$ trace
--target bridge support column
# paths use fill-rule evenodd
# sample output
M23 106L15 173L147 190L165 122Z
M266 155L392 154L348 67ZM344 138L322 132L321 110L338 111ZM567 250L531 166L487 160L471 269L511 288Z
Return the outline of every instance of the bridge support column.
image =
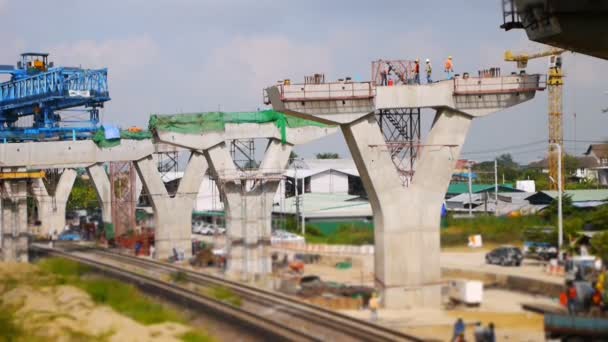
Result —
M41 222L41 228L39 232L40 235L47 236L54 231L58 233L62 232L66 224L66 206L77 175L76 171L72 169L64 169L56 186L54 193L50 194L42 179L35 179L33 185L34 196L38 205L38 218Z
M140 178L149 195L154 210L155 220L155 247L157 259L166 259L173 255L173 249L183 253L186 260L192 256L192 213L200 185L207 168L207 163L204 156L197 152L193 152L174 198L169 195L158 171L158 164L151 155L134 163Z
M2 201L2 207L0 220L2 236L1 242L2 256L2 260L6 262L28 262L28 243L27 220L27 180L12 180L2 182L2 192L0 200Z
M258 171L237 171L226 144L222 143L205 150L209 162L218 178L219 187L224 197L224 203L228 245L227 272L232 275L244 279L272 273L272 265L270 253L270 246L273 200L280 183L280 176L287 165L288 159L293 146L289 144L283 144L278 140L271 138Z
M454 168L472 118L456 111L442 109L437 112L433 126L418 160L416 173L412 184L407 188L403 188L389 155L383 147L385 143L373 113L351 123L340 125L360 174L374 213L375 239L375 276L378 287L382 289L382 300L386 308L439 307L441 298L440 287L440 268L439 264L440 244L439 233L441 205Z
M96 190L97 195L102 211L102 221L105 223L112 223L111 191L111 187L108 175L102 163L90 165L86 170Z

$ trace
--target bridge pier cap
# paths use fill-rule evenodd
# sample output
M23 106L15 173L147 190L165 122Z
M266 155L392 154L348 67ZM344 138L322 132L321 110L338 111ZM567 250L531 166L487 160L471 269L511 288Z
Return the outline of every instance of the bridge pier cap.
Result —
M531 74L521 74L496 77L459 77L430 84L414 85L377 86L374 82L342 82L311 84L278 84L265 89L266 97L265 103L272 105L273 109L303 118L330 124L343 124L353 122L370 113L380 109L403 108L431 108L435 109L446 108L474 117L480 117L532 99L537 91L544 90L546 83L545 75Z
M533 99L536 91L545 88L540 75L511 75L502 77L468 77L442 81L426 85L409 85L377 86L371 82L350 82L303 84L279 84L266 89L267 101L274 109L311 120L340 125L374 212L375 259L374 263L375 283L380 290L383 305L388 308L403 309L420 307L439 308L441 297L440 286L441 282L439 261L440 247L439 230L441 205L472 119ZM431 108L436 110L435 119L418 156L411 184L404 188L389 152L381 148L386 142L374 115L377 110L393 108Z

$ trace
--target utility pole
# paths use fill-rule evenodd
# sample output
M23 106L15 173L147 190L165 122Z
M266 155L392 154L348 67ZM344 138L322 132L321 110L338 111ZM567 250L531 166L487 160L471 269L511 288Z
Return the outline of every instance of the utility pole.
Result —
M472 185L471 166L471 162L468 162L468 182L469 202L469 217L472 217Z
M494 170L495 190L495 216L498 216L498 175L497 170L498 172L497 164L497 160L495 157L494 166Z

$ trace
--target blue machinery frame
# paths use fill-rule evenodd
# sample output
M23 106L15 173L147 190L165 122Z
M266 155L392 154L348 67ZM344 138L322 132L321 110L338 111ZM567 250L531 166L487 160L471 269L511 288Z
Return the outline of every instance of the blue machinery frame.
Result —
M5 142L9 141L46 140L50 138L68 139L72 140L89 138L98 128L99 118L99 108L103 108L103 103L110 100L107 79L107 69L92 70L66 67L46 68L46 54L25 54L21 56L44 56L44 63L40 69L33 69L30 64L25 65L26 60L18 64L16 69L11 66L0 66L0 74L11 74L11 80L0 84L0 139ZM89 120L79 121L75 124L70 126L61 126L61 117L55 111L78 108L89 113ZM25 128L16 126L17 120L27 116L33 116L33 126Z

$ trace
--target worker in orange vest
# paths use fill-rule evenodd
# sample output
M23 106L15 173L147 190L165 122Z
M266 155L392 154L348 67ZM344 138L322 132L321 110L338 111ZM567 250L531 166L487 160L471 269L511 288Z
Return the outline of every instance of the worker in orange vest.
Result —
M448 56L448 58L445 62L445 70L447 77L448 80L452 79L453 76L452 75L454 71L453 66L452 56Z

